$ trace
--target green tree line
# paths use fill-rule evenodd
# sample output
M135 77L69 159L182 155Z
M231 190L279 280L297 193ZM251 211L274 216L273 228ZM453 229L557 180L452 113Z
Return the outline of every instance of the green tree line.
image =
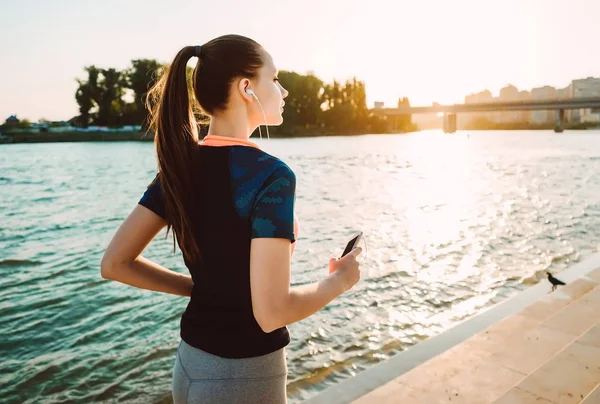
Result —
M130 67L122 71L112 68L99 68L93 65L85 67L87 79L77 79L78 87L75 94L75 98L79 107L79 115L72 120L76 125L84 127L91 125L118 127L126 125L143 125L148 115L144 105L146 93L159 76L163 65L153 59L137 59L132 61Z
M313 74L304 75L288 71L281 71L279 77L281 84L289 91L284 112L284 124L272 130L278 136L301 136L317 134L381 133L416 130L409 116L397 117L391 120L372 114L367 107L365 83L354 78L345 82L335 80L329 84L324 82ZM103 69L93 65L85 67L86 79L77 79L78 86L75 97L79 107L79 115L72 120L74 124L84 127L91 125L118 127L125 125L139 125L146 126L147 114L145 106L145 95L156 80L165 66L154 59L137 59L131 61L131 66L121 71L113 68ZM398 106L410 105L407 98L399 99Z

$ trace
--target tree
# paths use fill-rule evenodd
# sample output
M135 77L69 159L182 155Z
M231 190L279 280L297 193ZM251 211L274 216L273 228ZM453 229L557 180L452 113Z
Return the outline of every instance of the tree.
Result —
M149 90L156 82L162 72L164 65L153 59L137 59L132 61L132 67L125 72L124 76L126 87L133 91L134 99L132 106L126 106L124 113L124 120L129 124L141 125L145 126L147 119L147 112L145 104L146 99L146 95Z
M324 83L313 75L304 76L294 72L282 71L278 73L281 85L289 91L289 95L285 100L286 106L284 112L284 127L300 126L305 129L317 126L321 109L320 107L321 103L319 97Z
M412 122L412 117L409 113L405 115L401 115L394 117L393 130L399 130L405 132L407 132L415 130L415 126ZM404 97L403 98L399 98L398 103L398 108L406 107L410 107L410 102L408 98Z
M102 79L98 85L99 93L95 99L98 105L98 114L95 124L103 126L115 127L121 124L121 117L124 107L123 97L125 92L124 87L125 82L122 73L113 68L101 70Z
M96 117L92 115L91 109L97 108L97 104L95 98L99 92L98 85L98 78L100 74L100 70L93 65L84 68L88 75L87 82L80 79L76 79L79 85L75 95L76 100L79 106L79 110L80 114L75 123L79 126L86 127L90 125Z
M324 86L321 99L323 108L322 118L323 126L341 133L357 132L366 131L369 125L368 112L366 104L366 93L364 83L355 78L346 81L343 85L334 79L333 84Z
M31 125L31 124L30 120L26 119L21 119L17 126L17 127L21 129L26 129L30 127Z
M85 127L91 123L96 125L116 127L122 124L122 116L125 109L125 102L123 99L125 92L125 81L123 77L123 73L113 68L105 69L100 69L92 65L85 68L88 75L87 81L77 80L79 85L75 96L80 108L80 112L78 124Z

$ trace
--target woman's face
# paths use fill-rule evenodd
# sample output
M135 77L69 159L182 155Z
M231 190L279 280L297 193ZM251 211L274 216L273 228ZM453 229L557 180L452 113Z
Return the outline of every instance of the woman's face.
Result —
M264 111L264 115L254 97L255 108L251 109L253 117L259 125L271 125L275 126L280 125L283 121L282 112L283 114L284 99L290 93L281 86L278 80L278 71L271 56L267 52L263 50L264 65L258 72L255 82L254 92L258 99Z

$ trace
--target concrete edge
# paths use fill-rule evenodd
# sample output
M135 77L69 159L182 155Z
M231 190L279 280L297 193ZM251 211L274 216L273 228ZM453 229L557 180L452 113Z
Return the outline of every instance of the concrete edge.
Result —
M548 282L543 281L527 289L508 299L493 306L471 318L438 335L421 342L414 346L393 356L389 359L359 373L355 376L329 387L303 402L314 404L349 403L391 381L417 366L440 354L472 336L505 318L520 311L544 296L551 290L551 286ZM560 279L567 283L577 280L600 266L600 253L593 253L581 262L575 264L560 273ZM555 293L561 293L558 289Z

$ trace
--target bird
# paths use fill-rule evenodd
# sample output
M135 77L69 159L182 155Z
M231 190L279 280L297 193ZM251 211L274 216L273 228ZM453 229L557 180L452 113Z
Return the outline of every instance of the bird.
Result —
M548 279L553 286L552 287L552 291L554 291L557 287L559 285L565 285L565 283L554 277L550 272L546 272L548 277Z

